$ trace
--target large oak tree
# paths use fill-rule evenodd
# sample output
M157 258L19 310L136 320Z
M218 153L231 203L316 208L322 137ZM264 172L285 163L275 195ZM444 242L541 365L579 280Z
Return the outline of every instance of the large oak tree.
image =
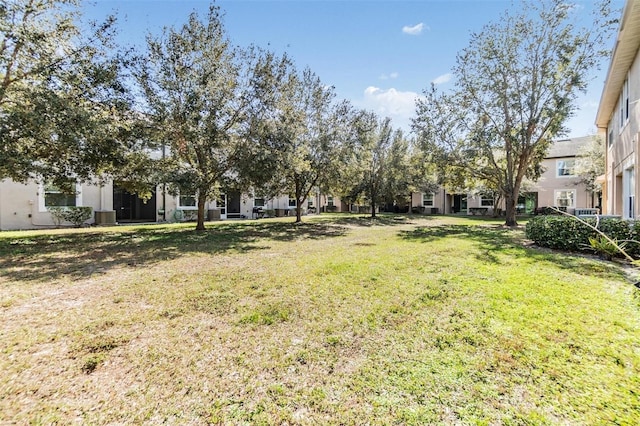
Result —
M204 230L205 204L219 195L221 188L227 190L234 183L242 182L243 167L249 167L247 155L251 126L263 112L279 78L277 74L287 59L277 58L256 48L240 48L231 44L226 35L219 7L211 6L205 20L201 20L197 14L191 14L187 23L178 28L167 28L160 37L148 36L148 51L141 63L137 77L142 89L145 104L142 108L152 129L150 138L167 144L170 152L163 165L165 182L184 195L195 195L197 202L197 230Z
M471 35L469 46L460 52L453 70L457 86L451 93L439 93L434 89L425 91L425 97L417 101L417 116L413 124L425 151L439 159L443 170L457 169L457 175L466 175L500 192L506 204L506 225L516 225L516 204L523 180L527 178L534 180L540 176L540 164L552 140L566 133L565 124L576 109L575 100L577 95L586 88L590 72L599 64L603 44L608 38L608 2L601 3L595 15L593 27L583 27L577 24L574 6L564 0L547 0L539 2L526 2L519 12L506 12L499 21L487 25L479 32Z
M343 158L347 150L350 131L351 107L347 102L334 102L335 94L333 87L327 86L309 68L299 72L294 66L290 65L270 104L269 120L262 120L254 126L254 135L259 151L255 156L261 158L260 167L256 167L254 181L256 189L266 196L274 196L287 194L296 201L296 222L300 222L304 204L312 192L318 188L331 191L337 183L344 166Z
M2 0L0 6L0 179L8 178L22 182L32 178L51 181L64 188L71 179L84 180L121 170L135 144L136 121L130 112L131 98L123 80L125 60L117 53L113 41L115 19L109 18L100 25L94 24L82 27L79 23L79 0L33 0L11 1Z

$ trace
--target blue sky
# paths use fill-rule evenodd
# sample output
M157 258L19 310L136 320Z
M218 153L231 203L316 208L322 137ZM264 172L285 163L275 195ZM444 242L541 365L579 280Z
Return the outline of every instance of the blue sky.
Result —
M279 53L287 52L300 69L307 66L319 76L325 84L334 85L338 97L348 99L357 107L376 111L379 115L391 117L395 126L407 129L414 112L414 99L434 81L442 91L452 86L449 74L455 63L456 54L468 45L472 32L479 31L485 24L499 20L501 13L508 8L522 6L518 0L291 0L220 0L215 3L224 11L227 34L234 44L247 45L252 43ZM210 2L203 0L97 0L92 4L86 3L83 9L87 18L100 20L112 12L118 16L120 42L144 46L145 33L159 33L163 27L182 25L192 11L198 11L204 18ZM603 62L602 70L595 73L587 94L580 97L576 103L580 109L569 123L571 138L595 133L594 120L608 64ZM589 19L593 1L577 1L579 7L574 9L581 19ZM614 6L621 10L624 0L613 0Z

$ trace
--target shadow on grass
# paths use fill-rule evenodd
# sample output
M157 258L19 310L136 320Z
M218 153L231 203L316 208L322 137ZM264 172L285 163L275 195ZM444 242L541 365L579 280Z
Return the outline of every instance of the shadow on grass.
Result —
M619 279L624 277L624 273L615 265L602 262L585 262L585 256L559 252L544 251L533 247L527 247L523 246L524 236L522 232L501 226L481 225L448 225L420 227L410 231L400 231L400 238L427 243L446 238L458 238L473 241L480 250L474 255L480 261L499 264L501 262L498 254L508 252L508 255L517 258L527 258L539 261L547 261L558 265L563 268L578 272L584 275L598 275Z
M436 216L422 215L416 214L410 215L406 214L378 213L374 219L370 215L358 214L341 214L334 216L329 214L313 219L317 222L330 222L337 225L362 227L383 226L395 226L412 224L415 219L426 220L432 220L438 217Z
M334 223L316 222L306 222L299 224L288 222L230 222L212 226L203 232L196 232L191 228L161 227L155 226L125 230L78 233L60 233L21 237L3 238L0 234L0 275L15 281L30 281L51 279L64 275L80 278L89 276L95 273L103 273L112 268L122 266L141 267L195 253L212 254L231 252L244 252L269 249L263 244L257 243L267 241L290 241L300 239L320 239L344 236L347 229Z

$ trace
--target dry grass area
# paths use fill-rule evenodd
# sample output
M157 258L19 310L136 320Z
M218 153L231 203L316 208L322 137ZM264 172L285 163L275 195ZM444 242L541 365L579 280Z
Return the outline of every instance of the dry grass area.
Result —
M289 219L214 223L201 234L184 225L0 233L0 423L35 424L638 424L640 420L640 306L637 293L618 266L582 257L541 251L522 245L522 230L507 230L488 220L445 217L384 217L377 221L353 216L334 215L311 218L296 226Z

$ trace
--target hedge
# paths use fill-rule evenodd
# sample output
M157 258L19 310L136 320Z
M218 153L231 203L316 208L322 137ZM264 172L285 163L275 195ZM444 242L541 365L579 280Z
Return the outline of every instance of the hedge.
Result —
M568 251L592 251L589 241L589 237L598 238L598 233L581 222L577 218L568 216L538 216L530 219L526 226L525 234L527 238L533 241L539 246ZM626 241L625 250L628 254L636 258L640 257L640 244L634 241L640 241L640 222L611 218L601 218L597 228L610 238L618 242ZM597 222L595 218L585 218L585 222L595 226Z

